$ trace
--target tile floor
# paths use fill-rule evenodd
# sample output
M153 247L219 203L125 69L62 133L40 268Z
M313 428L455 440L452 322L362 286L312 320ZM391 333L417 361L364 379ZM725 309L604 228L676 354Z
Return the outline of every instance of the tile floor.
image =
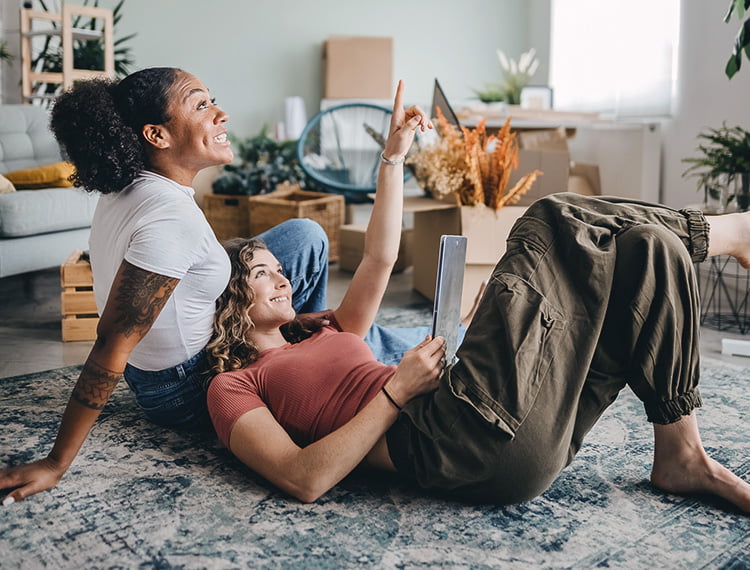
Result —
M60 330L60 295L59 272L56 268L43 271L0 279L0 378L84 363L92 342L62 342ZM422 296L411 289L411 269L392 277L384 302L385 307L401 306L426 300ZM703 327L701 337L701 351L703 355L747 366L750 362L748 357L721 355L721 338L750 339L749 336L719 332ZM333 263L330 272L329 302L333 307L341 299L352 274L341 270Z

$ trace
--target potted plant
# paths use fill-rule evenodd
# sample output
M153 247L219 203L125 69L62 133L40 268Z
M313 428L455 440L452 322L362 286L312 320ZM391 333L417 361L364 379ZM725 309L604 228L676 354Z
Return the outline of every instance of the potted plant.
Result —
M104 69L104 48L100 39L78 39L74 37L73 48L73 64L75 69L94 70ZM44 72L61 72L63 65L63 50L61 42L57 41L57 36L46 36L39 52L33 59L30 68ZM134 62L130 46L124 45L137 34L133 33L126 36L118 38L114 41L114 54L115 76L124 77L129 74L131 66ZM73 22L73 28L94 31L102 29L103 23L95 18L89 18L82 16L77 16ZM112 11L114 31L122 18L125 0L118 0ZM59 83L48 83L43 86L43 93L54 93L59 87ZM99 0L83 0L82 5L86 6L99 7ZM44 11L55 11L53 7L48 7L44 0L39 0L39 4ZM53 21L52 27L57 29L57 24ZM31 3L27 2L25 6L31 8Z
M719 205L722 212L734 199L739 211L747 211L750 207L750 132L738 126L728 127L724 122L720 128L710 128L700 133L697 138L702 141L697 148L701 156L683 159L690 166L682 173L685 177L692 176L698 179L698 189L704 189L705 199L716 198L715 193L723 188L726 193L725 203Z
M535 49L532 48L521 55L518 61L507 57L503 51L497 49L497 56L504 73L502 82L486 84L484 90L474 90L478 97L483 103L504 102L510 105L520 105L520 95L523 88L529 85L531 79L538 69L539 63Z
M268 136L268 129L265 125L259 134L244 140L232 139L237 149L236 155L239 160L234 163L224 166L224 173L213 182L213 190L215 194L236 195L245 195L249 196L269 193L275 190L278 185L285 182L304 185L309 189L311 185L306 179L297 161L296 152L297 140L277 141Z

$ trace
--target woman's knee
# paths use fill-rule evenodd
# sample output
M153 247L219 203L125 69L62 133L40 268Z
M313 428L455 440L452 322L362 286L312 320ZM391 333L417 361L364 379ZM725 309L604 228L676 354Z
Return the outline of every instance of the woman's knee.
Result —
M295 259L304 259L306 266L312 258L327 263L329 245L327 236L321 225L311 219L303 218L294 218L285 221L260 235L274 255L281 261L284 266L295 264Z
M655 224L640 224L629 227L616 236L618 248L618 254L632 254L642 257L645 262L649 258L659 258L668 260L672 263L683 266L692 266L690 255L682 240L671 229Z
M317 251L321 251L327 253L329 244L327 235L318 222L307 218L295 218L283 222L286 231L298 237L298 244L312 247Z

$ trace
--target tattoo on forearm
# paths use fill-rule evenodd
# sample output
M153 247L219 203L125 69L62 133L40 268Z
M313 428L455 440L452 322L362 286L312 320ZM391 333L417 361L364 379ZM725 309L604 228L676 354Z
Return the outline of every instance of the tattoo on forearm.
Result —
M125 268L123 272L116 299L117 314L116 321L125 336L130 336L138 331L143 331L149 329L174 290L180 280L145 271L125 262Z
M103 409L116 385L123 375L100 367L89 360L85 365L79 377L72 394L73 399L84 406L95 410L99 410Z

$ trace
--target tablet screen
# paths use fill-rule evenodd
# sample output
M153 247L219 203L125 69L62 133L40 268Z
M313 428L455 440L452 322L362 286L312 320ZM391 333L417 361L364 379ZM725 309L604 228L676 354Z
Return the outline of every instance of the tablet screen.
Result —
M467 240L466 236L443 235L440 242L433 316L432 333L433 337L440 336L446 339L446 364L452 364L457 349L458 331L460 320L461 299L462 295Z

